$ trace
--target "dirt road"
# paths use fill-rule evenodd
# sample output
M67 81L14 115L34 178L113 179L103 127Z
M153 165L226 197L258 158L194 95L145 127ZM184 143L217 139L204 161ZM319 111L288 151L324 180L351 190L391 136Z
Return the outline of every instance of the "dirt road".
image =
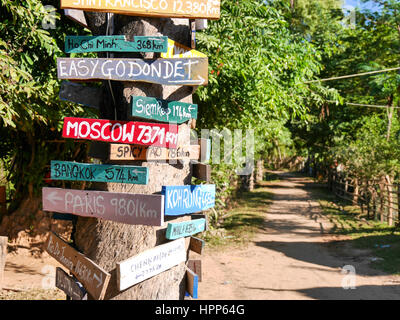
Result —
M381 299L385 300L400 299L400 276L386 275L368 266L374 258L368 251L353 249L348 239L328 234L332 224L321 214L320 205L310 197L311 180L291 174L280 173L279 181L266 184L269 192L273 193L273 204L266 209L264 222L253 240L246 248L221 251L207 249L203 257L203 282L199 284L199 298L212 300L225 299L263 300L310 299ZM354 276L341 268L345 267L350 272L355 272Z

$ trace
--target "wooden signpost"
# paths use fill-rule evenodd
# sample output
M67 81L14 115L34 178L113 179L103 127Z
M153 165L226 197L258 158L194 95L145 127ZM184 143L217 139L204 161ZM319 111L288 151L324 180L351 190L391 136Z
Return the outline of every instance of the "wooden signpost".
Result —
M61 264L69 270L82 283L85 288L95 299L103 300L111 275L92 261L74 249L53 233L50 233L45 245L45 250Z
M185 244L185 239L182 238L156 247L141 253L134 257L128 259L117 264L117 281L120 292L121 291L125 290L132 286L152 277L186 261L187 254Z
M86 164L73 162L51 161L51 178L54 180L79 181L102 182L136 184L147 185L149 176L149 169L145 167L131 166L104 165Z
M109 120L74 118L64 118L63 137L73 139L83 139L97 141L120 143L135 144L168 148L176 148L178 137L178 126L171 124L157 124L138 122L115 121Z
M175 240L181 238L187 237L200 233L204 231L206 226L206 220L204 219L199 219L197 220L188 221L177 223L169 223L166 232L166 238L170 240Z
M187 267L197 275L198 275L199 282L202 282L202 261L200 260L189 260L187 263Z
M193 299L198 299L198 286L199 278L192 270L188 269L187 270L187 291Z
M168 48L168 37L159 37L137 36L134 37L133 41L128 41L124 35L114 35L112 36L67 36L65 39L65 53L78 53L101 52L167 52Z
M69 8L74 9L79 9L87 11L114 12L112 13L139 16L160 17L177 18L194 18L215 19L219 19L220 15L220 0L123 0L125 1L117 0L61 0L61 8L65 9Z
M198 51L178 43L170 39L168 39L168 51L164 53L160 54L162 58L176 58L174 59L183 58L204 58L208 57L204 54Z
M201 255L205 246L205 241L197 238L195 237L191 237L190 242L189 249L192 251L197 253Z
M83 80L102 80L125 81L139 81L165 85L183 85L194 86L207 85L208 81L208 58L158 59L153 60L133 59L82 58L81 58L58 58L57 63L58 79Z
M85 12L81 10L71 9L65 9L64 12L65 16L69 18L82 26L86 28L88 27L86 19L84 13Z
M211 208L215 206L215 191L216 193L215 185L188 185L184 186L163 186L162 193L165 197L165 216L175 216L189 214L203 211Z
M131 108L128 117L136 117L158 121L162 122L175 123L181 124L192 119L197 119L198 105L174 101L170 101L149 97L131 96Z
M193 176L198 179L199 179L208 183L211 181L211 166L209 165L196 162L194 163L193 164Z
M80 283L76 281L73 277L69 276L62 268L57 267L56 270L56 287L61 290L68 296L73 300L79 301L80 300L85 300L87 299L87 295L86 291Z
M110 160L115 161L121 160L122 161L132 160L141 161L146 161L179 160L187 160L194 159L198 160L200 156L200 146L198 145L181 146L176 149L169 149L157 147L148 147L133 145L111 144L110 149Z
M124 193L116 193L99 191L70 190L55 188L43 188L43 210L45 211L72 214L80 216L97 218L133 225L162 226L164 221L163 212L164 199L162 195L147 195Z
M85 86L80 84L74 83L67 81L62 81L59 96L61 100L80 104L89 107L100 109L101 101L103 97L103 92L102 88Z

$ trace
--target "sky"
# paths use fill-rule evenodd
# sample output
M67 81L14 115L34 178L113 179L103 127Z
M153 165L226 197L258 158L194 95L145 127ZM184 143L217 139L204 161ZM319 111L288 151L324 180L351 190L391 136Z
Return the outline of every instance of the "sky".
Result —
M370 2L368 3L363 3L362 1L358 0L345 0L345 6L359 7L363 9L372 9L377 8L376 5L376 4Z

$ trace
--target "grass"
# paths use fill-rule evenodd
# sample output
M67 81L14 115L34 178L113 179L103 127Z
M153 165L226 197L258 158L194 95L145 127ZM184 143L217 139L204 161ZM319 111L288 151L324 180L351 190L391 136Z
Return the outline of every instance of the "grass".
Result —
M360 207L352 205L349 202L338 200L326 189L317 189L311 191L313 195L319 202L323 211L323 214L327 216L334 226L331 232L335 234L347 236L355 248L364 249L368 249L376 260L371 263L371 266L379 270L392 274L400 275L400 228L390 227L386 224L379 221L371 220L367 220L366 213L362 213Z
M249 242L260 227L262 227L268 206L271 202L271 194L266 188L260 187L251 192L242 192L235 201L233 208L223 214L224 217L218 228L210 228L210 230L206 232L204 238L209 246L214 248L218 247L220 248L234 245L238 246L245 245Z

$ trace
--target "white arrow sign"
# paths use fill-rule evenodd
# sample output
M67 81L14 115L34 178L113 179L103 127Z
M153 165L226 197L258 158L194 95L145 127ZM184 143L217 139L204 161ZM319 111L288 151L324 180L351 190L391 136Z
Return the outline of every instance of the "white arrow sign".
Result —
M55 191L50 193L49 193L47 197L47 200L51 202L54 205L58 204L57 203L57 201L61 201L64 199L62 198L57 196L58 193Z
M178 84L180 83L191 84L202 85L207 81L200 75L198 75L198 80L170 80L167 82L172 83Z
M98 274L94 274L94 278L98 283L97 288L99 288L103 283L103 279L102 274L100 274L100 278L96 275Z

